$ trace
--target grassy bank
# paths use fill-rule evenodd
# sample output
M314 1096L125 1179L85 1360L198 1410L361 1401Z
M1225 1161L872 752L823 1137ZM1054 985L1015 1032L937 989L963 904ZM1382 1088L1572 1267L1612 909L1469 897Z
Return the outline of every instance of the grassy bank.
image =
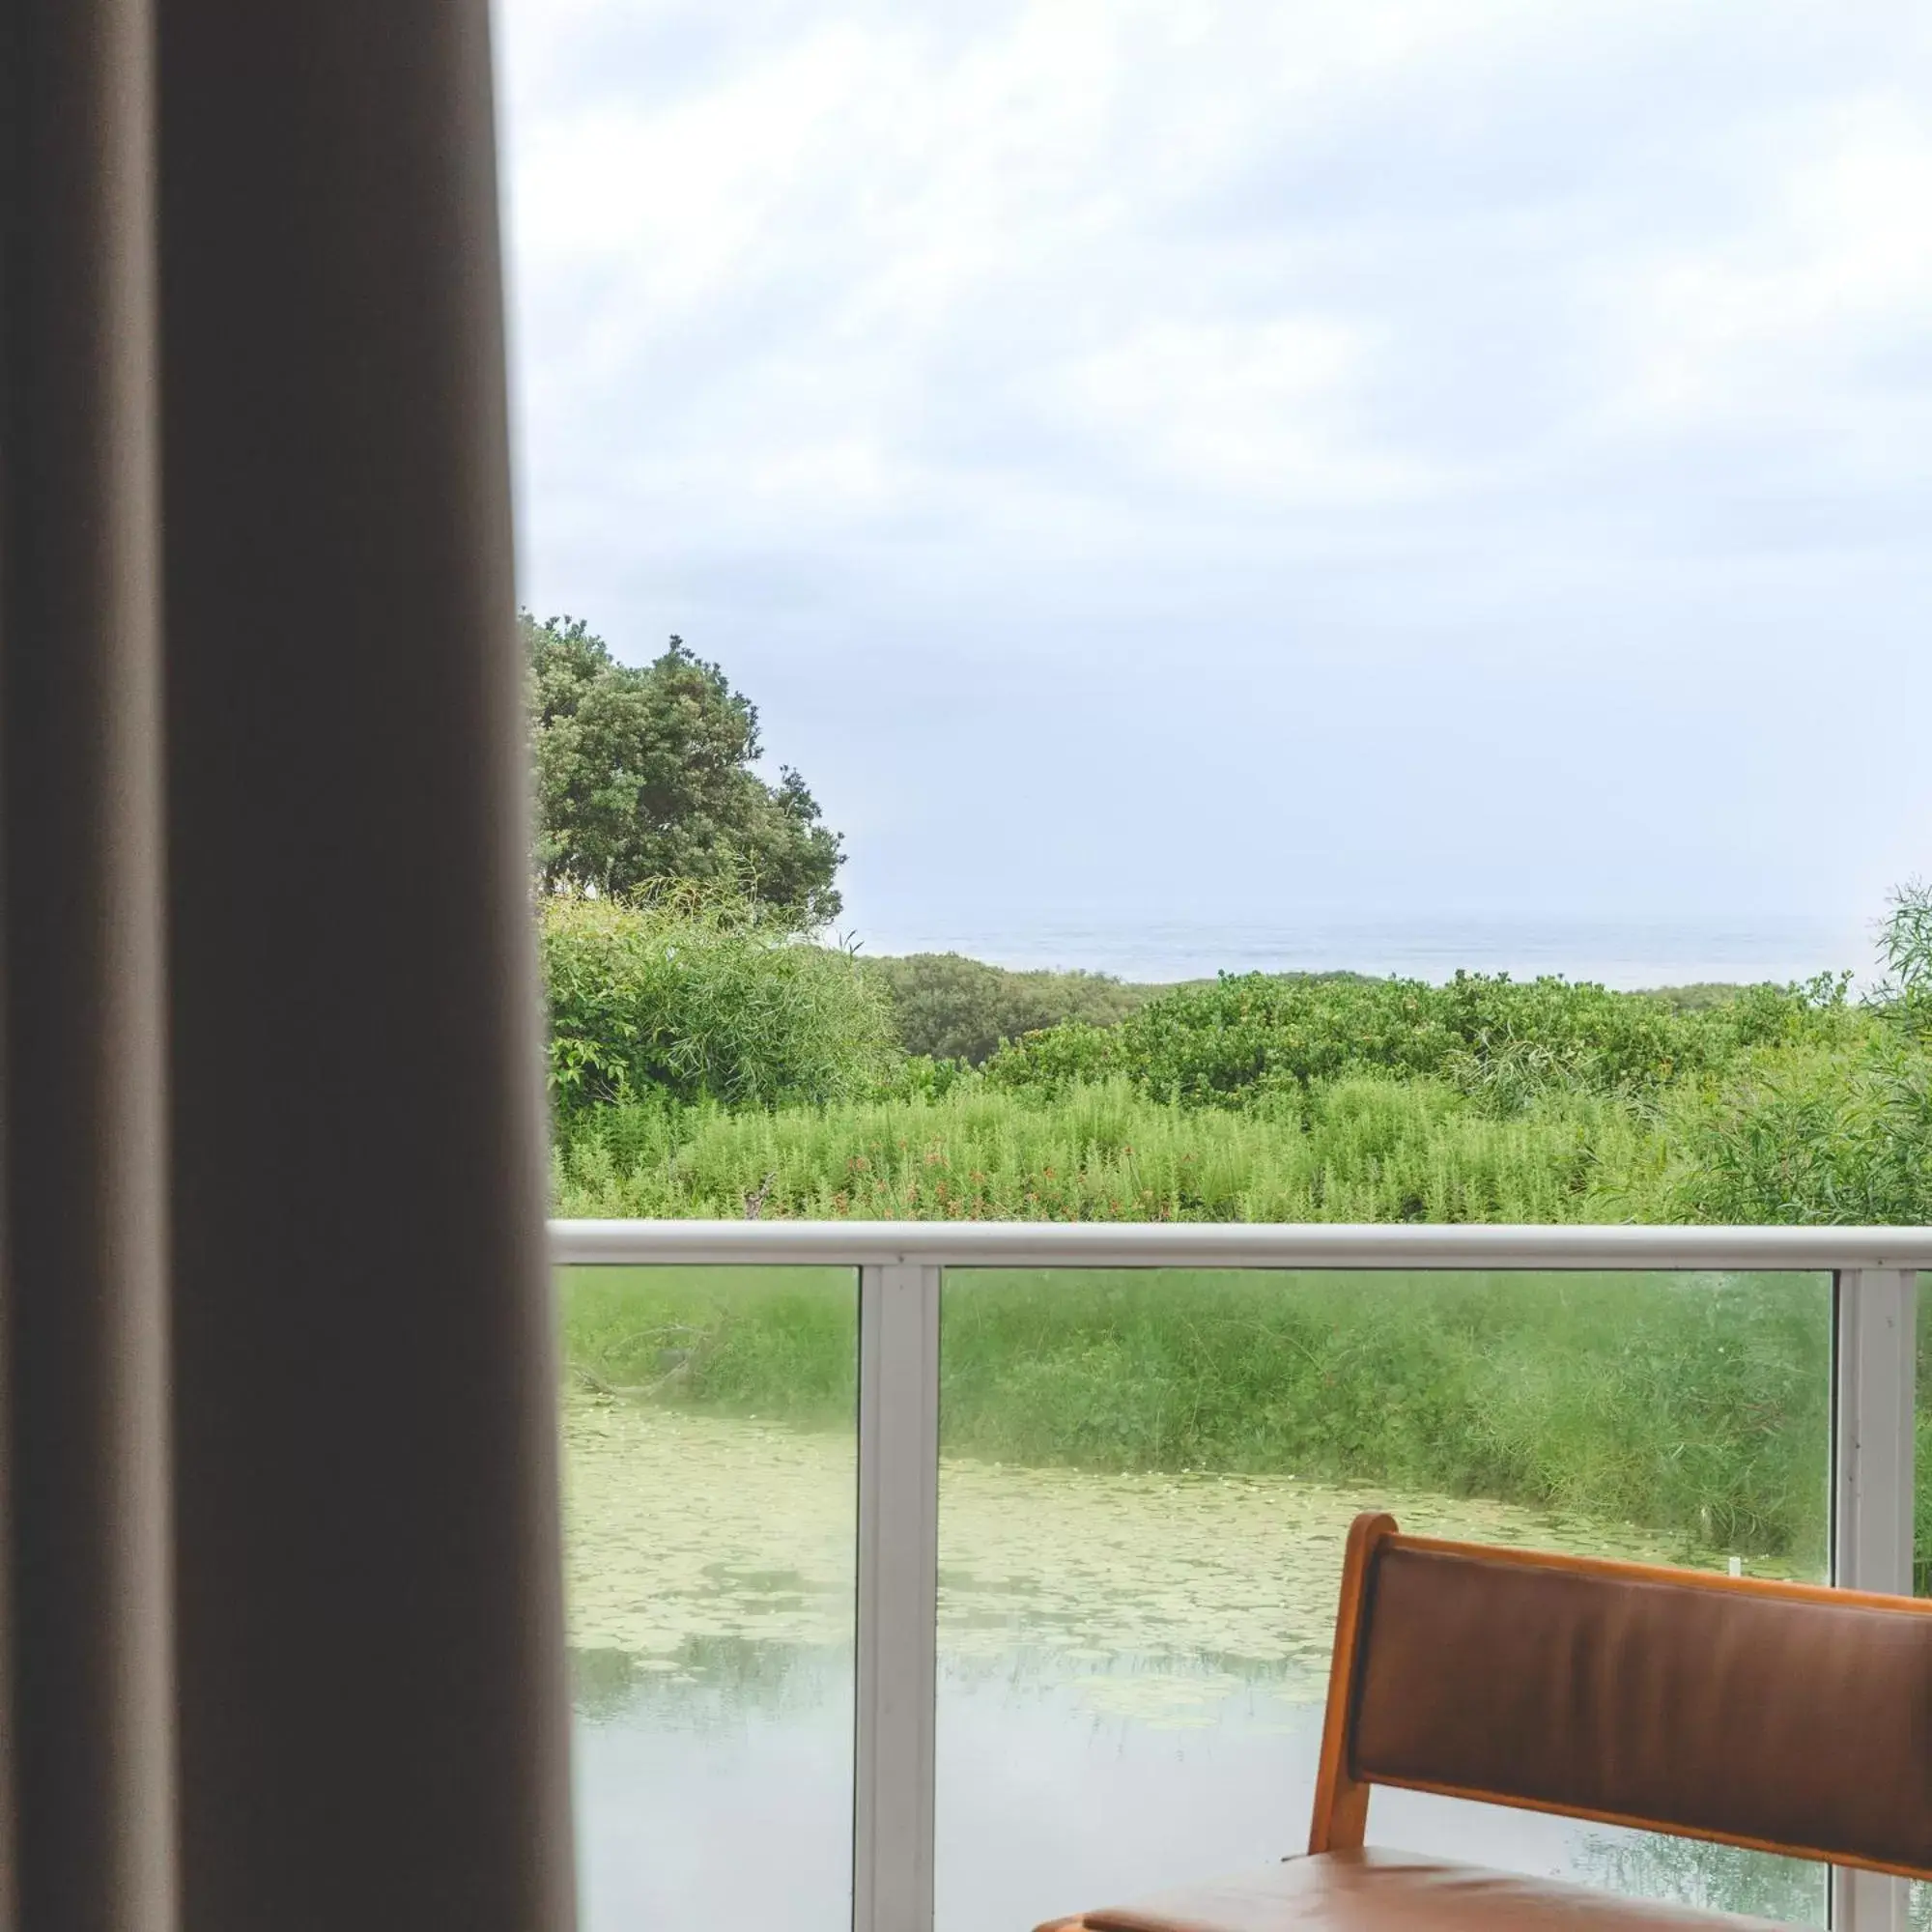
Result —
M571 1122L558 1136L553 1198L563 1215L740 1218L753 1206L764 1217L1062 1220L1562 1222L1640 1215L1643 1190L1653 1191L1664 1153L1636 1111L1599 1096L1563 1093L1498 1119L1441 1083L1366 1078L1343 1081L1273 1111L1185 1109L1152 1100L1120 1076L1046 1094L1011 1094L975 1082L942 1094L765 1112L609 1106Z
M958 961L923 962L899 983L745 918L675 902L547 908L556 1212L591 1216L1165 1221L1916 1223L1932 1219L1932 892L1899 895L1881 949L1889 980L1856 1002L1845 979L1665 996L1462 975L1449 983L1247 976L1152 993L1107 982L989 986ZM1662 1531L1706 1553L1726 1549L1815 1571L1822 1559L1829 1293L1822 1280L1087 1276L957 1279L946 1301L945 1432L953 1452L1044 1465L1275 1472L1486 1495ZM588 1278L569 1289L565 1337L575 1364L609 1386L807 1423L850 1419L852 1290L668 1274ZM1069 1015L974 1059L906 1053L906 1027L984 1048L1018 1001L1053 996Z
M1376 1275L1092 1271L971 1273L949 1279L943 1314L942 1429L948 1453L1039 1465L1282 1473L1485 1495L1670 1532L1690 1550L1735 1551L1810 1572L1822 1568L1828 1453L1830 1287L1824 1276ZM639 1396L818 1426L850 1426L857 1321L852 1275L835 1270L584 1269L565 1281L565 1343L573 1363L602 1383Z
M862 963L775 927L756 910L668 895L640 904L553 898L542 918L557 1151L554 1200L562 1213L1205 1220L1913 1222L1932 1217L1932 899L1901 895L1885 951L1895 979L1856 1003L1844 978L1669 996L1463 974L1448 982L1247 975L1151 993L1086 976L999 976L953 958ZM905 1052L907 1032L984 1049L997 1025L1069 1007L1073 1015L996 1047L981 1063Z

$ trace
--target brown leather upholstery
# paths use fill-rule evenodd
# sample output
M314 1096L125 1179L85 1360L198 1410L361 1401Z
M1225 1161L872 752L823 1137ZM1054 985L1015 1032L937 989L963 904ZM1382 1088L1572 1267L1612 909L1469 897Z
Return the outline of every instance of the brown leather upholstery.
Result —
M1359 1780L1415 1784L1772 1843L1814 1853L1920 1868L1932 1866L1932 1618L1813 1597L1798 1600L1525 1564L1508 1557L1412 1546L1398 1539L1377 1551L1370 1571L1365 1639L1356 1681L1350 1771Z
M1769 1928L1770 1921L1620 1898L1584 1888L1372 1848L1293 1859L1254 1874L1158 1895L1133 1906L1090 1912L1072 1924L1097 1932L1521 1932L1559 1925L1563 1932L1733 1932L1740 1928Z
M1477 1932L1477 1928L1560 1928L1567 1932L1764 1925L1769 1922L1656 1904L1363 1846L1373 1786L1392 1783L1932 1879L1932 1604L1804 1585L1404 1537L1389 1515L1368 1512L1350 1530L1308 1855L1260 1873L1062 1920L1040 1932Z

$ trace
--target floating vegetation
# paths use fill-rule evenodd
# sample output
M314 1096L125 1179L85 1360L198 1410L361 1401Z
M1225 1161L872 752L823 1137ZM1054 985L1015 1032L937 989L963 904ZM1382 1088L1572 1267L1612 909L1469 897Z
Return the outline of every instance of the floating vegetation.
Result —
M1311 1696L1326 1667L1344 1535L1357 1510L1388 1506L1410 1530L1452 1537L1667 1561L1682 1552L1651 1533L1497 1503L1272 1476L1122 1474L1016 1467L950 1458L942 1465L939 1641L943 1659L968 1664L1029 1657L1052 1677L1093 1680L1094 1708L1153 1707L1181 1693L1096 1668L1122 1659L1184 1666L1185 1701L1258 1676ZM856 1462L853 1436L576 1394L565 1408L570 1626L573 1647L595 1656L598 1684L645 1676L710 1682L750 1645L822 1653L853 1642Z

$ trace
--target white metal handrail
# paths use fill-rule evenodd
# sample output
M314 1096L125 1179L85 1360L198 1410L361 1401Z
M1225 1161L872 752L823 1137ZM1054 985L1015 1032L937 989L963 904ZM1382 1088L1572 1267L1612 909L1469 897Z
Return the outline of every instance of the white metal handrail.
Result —
M854 1932L932 1932L941 1283L947 1267L1134 1267L1459 1270L1828 1271L1833 1276L1832 1579L1841 1586L1907 1594L1912 1590L1917 1272L1932 1267L1932 1229L1572 1226L1043 1224L966 1222L734 1222L553 1221L549 1248L555 1264L824 1265L855 1268L860 1282L859 1478ZM1878 1874L1834 1870L1831 1895L1833 1932L1906 1932L1906 1883Z
M551 1223L551 1254L557 1264L922 1264L948 1267L1279 1267L1805 1270L1932 1268L1932 1228L1575 1226L1095 1223L1007 1223L976 1221L559 1221Z

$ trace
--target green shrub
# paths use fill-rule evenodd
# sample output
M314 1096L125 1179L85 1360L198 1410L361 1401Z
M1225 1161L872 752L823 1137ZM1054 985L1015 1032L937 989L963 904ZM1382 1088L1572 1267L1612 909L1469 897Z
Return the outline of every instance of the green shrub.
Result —
M1752 1051L1721 1080L1673 1096L1663 1118L1672 1155L1666 1217L1706 1222L1922 1225L1932 1220L1932 1058L1918 1041L1881 1025L1860 1041L1832 1048L1812 1044Z
M1101 1028L1083 1021L1071 1021L1024 1036L1020 1040L1005 1044L985 1065L987 1082L993 1089L1048 1097L1113 1076L1128 1065L1131 1049L1120 1028ZM1134 1082L1144 1092L1145 1081Z
M684 891L631 900L548 895L541 902L540 945L550 1013L549 1069L552 1092L562 1119L613 1101L654 1111L710 1101L764 1108L784 1101L825 1102L873 1090L894 1059L889 1013L877 989L847 953L802 941L743 901Z
M1029 1035L992 1056L987 1076L1007 1090L1063 1091L1069 1082L1118 1070L1150 1095L1187 1105L1248 1105L1297 1089L1358 1074L1438 1079L1458 1086L1491 1113L1507 1114L1554 1090L1642 1097L1731 1062L1754 1044L1827 1037L1843 1009L1843 982L1743 988L1721 1003L1679 1009L1665 998L1547 978L1529 981L1460 973L1442 987L1416 980L1242 975L1162 993L1106 1032L1075 1021Z
M1109 976L1081 972L1012 971L949 952L876 958L865 965L883 986L892 1005L897 1040L909 1056L981 1065L1004 1043L1069 1021L1106 1028L1139 1008L1158 989L1126 984Z

